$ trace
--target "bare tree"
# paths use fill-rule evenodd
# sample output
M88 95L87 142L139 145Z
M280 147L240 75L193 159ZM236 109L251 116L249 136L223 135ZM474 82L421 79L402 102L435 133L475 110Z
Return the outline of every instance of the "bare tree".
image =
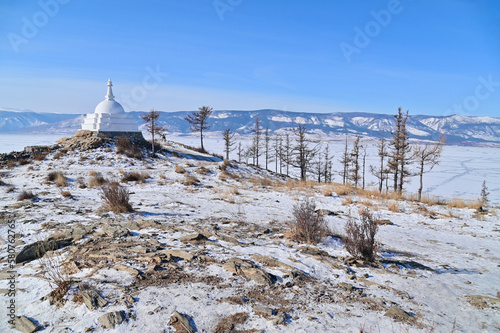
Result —
M362 156L362 188L364 191L365 187L365 179L366 165L367 147L364 145L363 144L361 152Z
M238 144L238 149L237 153L238 157L238 162L242 163L241 162L241 159L244 153L243 146L242 148L242 144L240 141Z
M294 156L292 164L300 169L301 180L305 181L307 177L307 172L315 156L318 151L318 144L311 148L308 143L312 142L306 138L306 131L305 126L301 124L296 130L297 141L296 145L293 150L293 154Z
M226 160L229 160L229 153L234 150L233 145L235 144L234 139L235 133L231 131L231 129L227 128L229 129L224 130L223 134L224 146L224 151L226 154Z
M252 146L252 151L254 155L254 162L253 164L258 166L259 164L259 157L261 154L260 150L261 142L262 128L260 124L260 119L256 116L254 128L253 127L252 131L254 134Z
M409 112L403 113L401 107L398 110L398 114L394 116L396 120L394 131L391 133L392 137L390 144L392 148L390 155L390 159L388 163L389 168L394 176L394 191L399 193L401 195L403 190L403 186L405 181L405 177L410 176L411 174L407 166L411 161L411 147L409 144L409 136L406 127Z
M388 175L388 169L385 165L385 158L388 157L387 142L384 135L384 131L382 131L382 136L381 140L378 145L378 155L380 158L380 164L379 168L373 167L375 166L370 166L370 170L373 175L378 179L379 183L379 191L381 194L384 181L387 179Z
M356 187L357 189L360 178L360 167L359 163L360 149L360 136L358 135L353 143L353 148L351 152L350 153L350 159L352 167L349 171L350 173L349 177L352 181L354 185L355 189Z
M490 192L488 192L488 188L486 184L486 183L485 179L482 184L481 195L481 206L486 207L489 203L489 196Z
M159 136L163 135L167 128L163 126L158 125L158 119L160 115L161 114L153 109L148 113L144 114L140 116L141 118L145 123L147 132L151 134L152 136L152 155L154 158L155 154L155 134L159 135Z
M347 180L348 174L348 168L351 161L348 151L348 138L346 134L345 145L345 147L343 155L340 161L342 163L343 167L343 171L342 175L343 179L343 184L345 185Z
M275 172L278 173L278 163L282 164L281 163L280 150L280 138L277 134L274 139L274 143L273 147L274 149L274 156L275 166Z
M264 132L265 153L265 168L267 171L268 167L269 159L269 155L270 141L271 139L269 135L269 129L267 126Z
M420 184L418 191L418 201L421 201L423 186L423 177L424 173L430 172L434 167L440 163L440 159L442 152L442 148L445 142L444 136L441 136L439 142L432 145L428 143L423 144L414 146L413 150L415 159L418 165L418 170L416 174L419 176Z
M186 116L185 119L187 121L191 124L190 128L192 132L200 132L201 148L201 152L205 152L203 141L203 130L207 130L211 128L207 123L208 119L214 110L208 106L207 106L200 107L198 112L194 112L190 115Z
M323 171L324 175L323 175L325 183L326 182L331 182L332 180L332 164L333 154L331 157L330 154L329 145L327 144L325 149L324 152L324 162Z
M284 156L284 159L283 159L286 165L286 175L289 176L289 169L292 152L291 142L289 133L286 133L285 138L285 145L283 149L283 153L282 156Z

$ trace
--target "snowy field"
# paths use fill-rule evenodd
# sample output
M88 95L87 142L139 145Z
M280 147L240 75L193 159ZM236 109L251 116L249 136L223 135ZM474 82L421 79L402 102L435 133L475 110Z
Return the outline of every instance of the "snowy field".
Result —
M2 217L14 218L19 239L14 250L17 254L26 245L53 235L74 235L73 244L53 253L74 282L60 308L45 298L54 288L44 276L43 258L15 266L17 292L15 296L17 314L33 319L48 332L175 332L169 318L176 311L189 316L199 332L229 332L227 324L234 324L235 329L262 332L395 332L496 332L500 330L500 269L499 214L495 211L478 217L473 209L458 209L445 206L428 206L410 202L340 196L328 191L328 185L313 187L288 186L264 171L238 163L221 172L222 162L210 161L173 144L169 148L178 153L140 162L102 149L89 152L69 152L56 160L54 151L43 161L2 171L2 180L16 190L10 191L5 186L0 191ZM312 197L319 208L336 212L325 219L332 231L341 233L347 220L365 206L372 210L376 219L394 223L380 226L378 237L380 266L374 267L346 263L343 259L349 255L338 238L327 237L317 246L301 244L284 237L293 207L307 196ZM131 203L136 212L128 214L116 214L100 211L99 188L86 186L92 171L98 171L107 179L120 179L125 172L138 171L149 173L150 178L143 183L121 182L131 194ZM89 288L97 290L109 304L91 311L75 297ZM8 279L0 280L0 332L14 332L7 325ZM122 311L127 319L113 329L104 329L97 318L112 311ZM1 241L0 274L7 277L7 224L0 226ZM45 179L52 170L62 170L68 178L68 187L59 188ZM22 189L35 192L39 200L18 202L16 197ZM201 242L189 242L182 238L201 232L209 239ZM186 185L187 174L199 179L199 185ZM272 274L276 280L263 282L260 274ZM62 190L71 192L71 197L63 196ZM179 153L191 153L185 159Z

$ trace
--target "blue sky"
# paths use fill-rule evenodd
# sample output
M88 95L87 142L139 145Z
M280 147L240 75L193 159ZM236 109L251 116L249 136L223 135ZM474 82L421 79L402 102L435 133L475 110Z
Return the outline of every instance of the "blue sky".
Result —
M399 106L410 110L410 114L500 116L500 2L495 0L435 0L334 1L192 0L121 0L48 0L32 1L2 0L0 6L0 108L28 109L38 112L89 113L105 96L107 78L113 79L115 97L128 111L156 109L164 111L195 110L204 104L219 109L251 110L268 108L312 112L360 112L395 113Z

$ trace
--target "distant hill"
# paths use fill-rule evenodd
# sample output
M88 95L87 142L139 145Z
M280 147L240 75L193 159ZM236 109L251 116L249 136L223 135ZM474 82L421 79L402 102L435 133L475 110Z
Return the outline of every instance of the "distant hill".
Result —
M255 117L259 117L262 126L269 128L271 134L282 134L295 128L300 124L305 124L308 134L314 134L324 139L334 140L343 138L345 134L360 135L366 138L379 138L383 130L389 132L394 126L394 115L367 113L317 113L295 112L268 109L270 110L243 111L227 110L214 111L208 122L211 127L208 134L216 135L228 128L241 135L250 134L255 122ZM473 117L457 115L445 116L410 115L407 128L411 138L426 140L437 140L441 132L445 133L448 143L455 144L479 144L500 143L500 118L488 117ZM20 111L0 110L0 133L28 133L69 135L74 133L80 128L84 116L80 114L37 113L30 111ZM190 134L189 125L184 119L191 111L179 111L177 112L162 112L159 119L161 124L169 127L169 133L182 134ZM145 112L134 111L130 113L136 118L140 128L145 129L139 116Z

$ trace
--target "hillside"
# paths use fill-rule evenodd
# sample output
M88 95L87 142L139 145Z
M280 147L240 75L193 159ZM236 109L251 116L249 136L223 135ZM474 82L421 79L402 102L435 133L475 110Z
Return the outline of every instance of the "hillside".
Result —
M1 224L0 287L5 304L9 303L9 276L16 275L16 314L48 331L97 332L189 332L182 325L199 332L471 332L500 330L499 309L500 262L499 213L494 210L479 215L475 209L419 203L361 195L335 184L300 183L245 164L225 163L215 157L194 152L179 144L167 142L157 158L134 159L115 153L113 144L90 150L56 150L41 159L0 170ZM371 209L379 225L377 262L373 264L351 259L343 244L344 226L351 219L356 219L363 208ZM289 237L293 207L311 198L323 215L330 230L318 244L301 243ZM103 207L99 179L118 180L129 195L133 212L113 213ZM45 257L38 259L29 244L47 244ZM19 263L10 267L8 252L10 242ZM35 199L17 201L22 191L33 191ZM53 293L57 281L67 281L65 292ZM7 306L0 306L0 317L8 318ZM65 176L48 178L54 170L62 172ZM9 230L15 230L17 239L8 238ZM5 332L18 332L4 325Z
M208 134L219 135L228 128L241 135L249 135L258 116L263 127L268 127L271 134L282 134L295 128L300 124L304 124L309 134L314 134L323 139L340 140L347 134L354 135L360 135L366 138L379 138L383 130L387 132L393 129L394 118L392 114L350 113L311 113L282 111L278 110L228 111L215 111L208 122L211 127ZM453 144L471 145L500 143L500 118L484 117L472 117L456 115L446 116L436 116L410 115L407 128L411 138L423 140L437 140L441 132L445 133L448 143ZM0 111L0 132L10 133L15 132L44 134L74 134L81 126L83 115L54 114L47 114L27 112ZM171 134L185 134L190 133L189 124L183 119L191 112L185 111L177 112L161 112L160 124L168 127ZM131 112L139 124L143 124L139 117L143 112ZM144 130L144 124L140 127Z

